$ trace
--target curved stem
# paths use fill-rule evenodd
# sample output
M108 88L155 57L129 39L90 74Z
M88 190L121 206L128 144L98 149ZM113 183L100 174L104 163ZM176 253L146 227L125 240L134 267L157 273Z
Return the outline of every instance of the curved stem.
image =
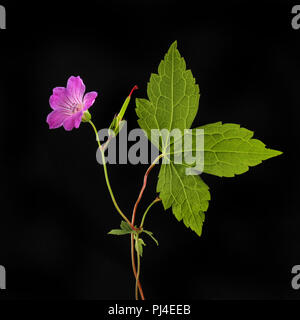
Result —
M144 179L142 187L140 193L136 202L134 206L131 223L134 225L137 208L147 184L147 179L150 172L158 161L160 161L158 160L164 156L164 154L160 154L153 162L149 167L146 172L144 176Z
M141 224L140 225L140 229L142 229L144 224L145 219L148 212L153 205L158 202L162 200L158 197L153 201L152 201L150 205L149 205L144 213L143 217L142 218Z
M134 224L137 208L147 184L147 179L150 172L154 166L165 154L160 154L153 162L149 167L146 172L144 178L144 182L137 200L134 206L131 223L129 220L121 210L118 205L116 201L113 193L110 184L107 171L106 162L104 151L107 144L104 145L104 149L101 145L96 127L90 119L89 122L93 129L95 133L97 142L100 150L101 151L102 161L106 183L113 203L116 209L121 216L130 226L133 230L137 231L138 229L134 227ZM136 280L136 284L135 288L136 298L138 301L138 292L139 290L142 300L145 300L141 284L139 280L140 270L140 257L137 253L137 258L138 270L136 270L135 259L134 239L134 235L131 233L131 256L133 272ZM145 218L152 205L161 200L157 197L148 207L145 212L143 216L141 227L143 226Z
M134 238L132 233L131 235L131 247L132 261L132 265L134 272L136 280L136 284L135 291L136 300L138 300L138 288L139 290L143 301L144 300L145 300L141 286L139 278L140 274L140 256L141 255L137 254L137 272L136 269L134 261ZM146 216L148 212L153 205L162 200L158 197L156 197L147 208L143 215L142 220L140 226L140 230L142 230ZM137 238L136 241L138 240Z
M134 206L131 223L134 225L137 208L147 184L147 179L150 172L154 166L159 160L161 158L165 155L164 154L160 154L153 162L149 167L146 172L144 176L144 179L142 187L140 193L136 202ZM143 300L145 300L143 292L138 276L136 269L135 261L134 248L134 239L132 233L131 236L131 253L132 267L134 275L136 279L136 282L138 286L142 299Z
M140 255L141 254L137 253L137 268L136 283L135 290L136 300L138 300L138 287L140 272ZM136 240L137 242L138 240L138 235Z
M135 235L131 234L131 254L132 266L134 275L137 282L138 287L142 300L145 300L144 294L139 279L137 279L137 273L135 263L135 257L134 240L134 236Z
M115 207L118 212L122 217L130 226L133 230L137 230L136 229L133 224L129 220L121 210L118 205L116 201L113 193L111 188L108 176L104 151L100 143L100 142L97 130L95 126L91 120L89 120L89 122L91 125L96 135L96 139L98 143L99 148L101 152L103 168L104 168L104 173L107 186L108 189L113 203Z

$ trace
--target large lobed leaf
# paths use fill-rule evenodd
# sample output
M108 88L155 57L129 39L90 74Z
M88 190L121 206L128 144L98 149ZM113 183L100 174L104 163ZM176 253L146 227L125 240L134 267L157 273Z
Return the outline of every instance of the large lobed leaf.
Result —
M179 129L181 135L190 135L191 143L191 148L188 152L202 155L202 159L198 159L197 163L204 163L203 172L223 177L229 177L246 172L250 166L254 166L269 158L279 155L280 151L265 148L263 142L252 138L254 133L236 124L223 124L219 122L198 127L204 131L204 145L196 148L195 139L198 133L194 128L188 133L184 133L184 129L189 129L197 113L200 93L190 70L186 70L185 62L177 50L177 43L173 42L158 69L158 74L151 74L147 90L149 100L143 99L136 99L136 111L139 125L145 132L152 143L168 158L169 162L161 165L157 187L162 202L165 209L172 207L173 213L177 219L193 230L200 236L202 231L202 227L210 198L209 188L198 175L187 175L186 169L193 167L198 171L199 167L184 162L181 164L175 163L171 155L176 153L177 136L172 142L170 132L174 129ZM153 135L153 129L161 130ZM167 129L167 133L165 134L163 129Z

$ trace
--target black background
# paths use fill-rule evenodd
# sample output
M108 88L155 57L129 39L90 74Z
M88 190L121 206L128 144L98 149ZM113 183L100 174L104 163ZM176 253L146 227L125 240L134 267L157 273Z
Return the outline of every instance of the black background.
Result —
M169 209L166 213L158 203L147 221L147 228L153 231L160 243L159 249L149 240L144 252L141 278L146 298L211 299L299 299L300 292L291 288L291 268L299 263L300 217L296 204L298 196L298 90L300 66L300 30L293 30L291 24L293 3L286 1L226 1L226 5L210 1L155 1L59 2L28 2L20 4L10 2L4 3L7 11L7 30L0 30L1 167L0 262L7 269L7 291L0 291L0 299L63 298L90 299L134 299L134 280L131 269L129 239L108 236L107 232L119 225L120 219L114 210L103 177L102 169L95 159L96 145L94 134L87 124L81 124L80 129L67 132L62 128L50 131L45 120L51 110L48 101L54 86L64 86L70 75L80 75L89 91L99 91L99 96L90 110L98 129L107 127L133 85L139 85L134 97L146 97L146 86L151 72L156 72L158 64L172 42L177 39L179 48L200 87L201 94L199 110L194 126L218 121L238 123L255 132L255 136L272 148L284 151L283 155L268 161L235 178L222 179L204 174L203 179L210 186L212 198L201 238L176 221ZM130 215L141 185L147 165L109 165L109 176L120 207ZM141 204L139 214L155 196L157 168L151 174L148 186ZM137 127L133 99L126 114L129 130Z

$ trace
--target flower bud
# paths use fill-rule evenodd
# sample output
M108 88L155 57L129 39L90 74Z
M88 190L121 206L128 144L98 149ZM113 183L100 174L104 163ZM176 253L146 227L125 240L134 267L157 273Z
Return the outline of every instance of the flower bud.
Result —
M84 122L89 122L91 119L91 115L87 109L83 114L81 121Z
M134 90L138 89L139 88L135 85L132 89L129 95L125 100L120 111L114 118L110 126L109 127L110 130L114 131L115 135L116 136L119 132L121 130L121 126L125 124L124 123L122 120L128 106L131 98L131 96Z

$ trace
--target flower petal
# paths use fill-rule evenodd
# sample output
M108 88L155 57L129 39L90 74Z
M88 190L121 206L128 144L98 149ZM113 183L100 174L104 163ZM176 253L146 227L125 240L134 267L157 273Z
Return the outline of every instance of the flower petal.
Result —
M53 89L53 95L57 95L59 96L63 94L65 94L65 92L66 88L64 87L57 87Z
M83 96L85 92L85 86L80 76L74 77L75 76L71 76L68 80L67 85L68 96L71 101L79 104L82 103L83 99Z
M77 104L78 103L75 104L71 102L67 95L68 93L66 89L67 88L60 87L58 87L53 89L53 93L50 97L49 102L50 105L53 110L58 110L60 109L65 110L66 113L68 113L72 114L72 111Z
M82 109L81 111L80 111L69 117L63 122L63 127L64 125L65 130L69 131L73 129L74 128L78 128L80 126L81 120L83 113Z
M47 120L45 121L49 124L49 128L51 129L55 129L61 126L64 122L64 121L70 116L61 110L54 110L47 116Z
M87 93L84 97L84 102L83 100L84 105L83 109L84 111L90 108L94 103L94 102L98 95L98 93L93 91L94 92L91 92Z

